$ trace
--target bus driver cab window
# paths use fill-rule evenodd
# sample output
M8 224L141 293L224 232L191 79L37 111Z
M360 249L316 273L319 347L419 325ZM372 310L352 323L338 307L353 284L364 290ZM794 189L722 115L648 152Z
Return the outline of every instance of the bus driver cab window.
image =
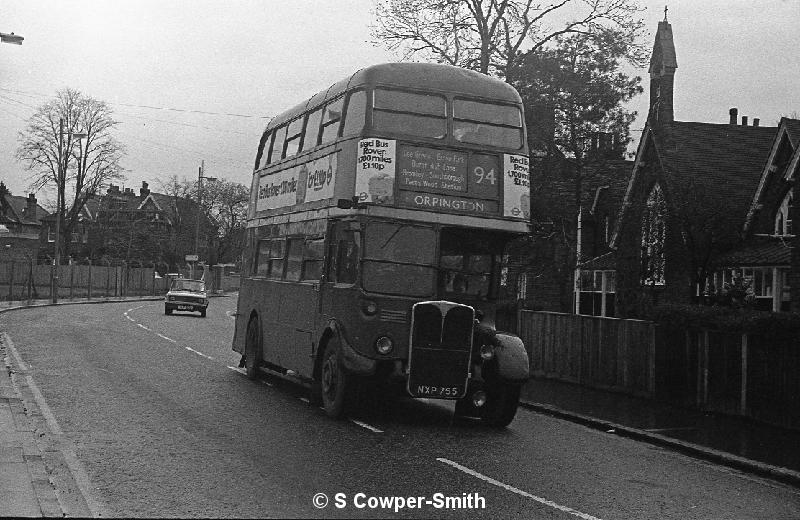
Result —
M329 247L328 256L329 261L328 268L328 281L340 284L353 284L357 281L360 252L360 232L358 228L354 229L350 229L351 222L340 222L336 224L333 238L330 243ZM358 226L355 222L351 224Z

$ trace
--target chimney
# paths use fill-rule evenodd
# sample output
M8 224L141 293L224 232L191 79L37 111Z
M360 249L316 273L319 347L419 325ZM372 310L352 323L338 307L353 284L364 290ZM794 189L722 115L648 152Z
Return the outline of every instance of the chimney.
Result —
M738 120L738 109L734 107L735 108L730 108L729 113L730 117L729 122L729 124L734 125L736 125Z
M147 197L149 195L150 191L148 187L148 183L144 181L142 181L142 185L139 191L140 192L140 196L143 198Z
M744 116L743 114L741 122L742 126L748 126L748 116Z
M107 189L107 194L110 195L120 195L120 189L119 185L110 184L108 191Z
M37 200L34 194L32 193L27 196L26 202L25 215L29 217L35 218L36 216Z
M752 125L755 127L759 127L760 125L760 119L758 118L754 118L753 121Z

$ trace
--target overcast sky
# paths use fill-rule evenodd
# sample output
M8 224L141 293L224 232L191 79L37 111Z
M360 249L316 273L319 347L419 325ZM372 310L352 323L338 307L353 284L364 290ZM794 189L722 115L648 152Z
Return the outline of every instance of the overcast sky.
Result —
M54 96L56 91L68 86L110 104L119 123L117 136L127 146L125 187L139 188L144 180L157 190L159 180L174 175L196 180L198 165L205 160L206 174L249 184L257 143L267 119L366 65L398 60L383 48L371 46L369 30L374 0L103 1L97 0L0 0L0 32L24 35L23 46L0 44L0 178L16 196L26 194L30 175L14 158L18 134L36 107ZM761 125L775 125L780 117L800 114L800 0L673 0L668 3L678 62L674 102L676 120L727 123L729 107L739 107L739 114L761 118ZM651 47L657 23L664 18L664 1L641 0L648 31L646 44ZM630 108L647 113L647 70L640 70L645 91Z

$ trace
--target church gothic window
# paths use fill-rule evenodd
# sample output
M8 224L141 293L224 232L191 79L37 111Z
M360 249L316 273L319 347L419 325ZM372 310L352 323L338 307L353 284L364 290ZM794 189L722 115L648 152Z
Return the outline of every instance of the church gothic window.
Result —
M655 184L646 200L646 205L643 213L641 227L641 263L642 269L641 274L643 285L665 285L664 275L665 255L664 247L666 231L666 218L667 208L663 192L659 184Z

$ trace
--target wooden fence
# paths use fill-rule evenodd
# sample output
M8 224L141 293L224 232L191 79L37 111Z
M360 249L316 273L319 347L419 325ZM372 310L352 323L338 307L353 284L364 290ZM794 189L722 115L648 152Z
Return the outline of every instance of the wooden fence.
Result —
M743 416L786 427L800 430L800 338L785 336L767 337L697 329L674 329L657 326L649 322L544 312L522 311L520 317L520 334L529 352L533 376L552 378L595 388L608 389L669 402L702 410Z
M532 375L557 379L597 388L611 389L649 397L653 396L655 384L654 324L648 322L546 312L521 311L519 335L529 350Z
M57 273L57 296L61 299L160 295L166 293L167 279L155 276L154 268L142 267L81 265L59 265ZM56 272L52 265L39 265L28 262L0 262L0 300L11 301L18 301L42 299L52 299L53 278Z

